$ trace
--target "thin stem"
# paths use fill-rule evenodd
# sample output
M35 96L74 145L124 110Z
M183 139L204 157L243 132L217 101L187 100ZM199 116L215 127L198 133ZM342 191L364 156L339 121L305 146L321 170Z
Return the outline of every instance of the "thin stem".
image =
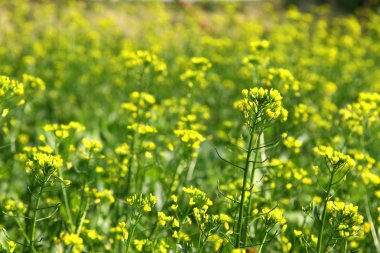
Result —
M32 181L28 189L30 194L29 195L28 206L25 219L24 221L26 225L25 230L26 231L27 231L30 233L29 231L31 230L30 227L31 223L29 217L31 217L32 206L33 196L33 191L35 187L35 182L36 178L34 175ZM24 240L24 245L29 245L30 241L29 238L28 240ZM25 253L27 249L27 248L25 246L24 251Z
M30 240L29 242L29 238L27 234L26 235L26 231L25 229L17 218L15 218L15 220L17 224L19 227L19 229L23 235L25 240L26 240L29 245Z
M89 167L90 160L91 158L91 154L90 156L86 166L85 173L83 175L83 184L82 182L83 188L81 192L80 203L79 209L80 207L76 220L75 227L75 231L77 231L79 226L81 216L83 211L82 210L83 205L85 197L86 196L84 196L87 185L87 175Z
M322 245L323 237L324 225L326 217L327 212L326 211L327 204L331 188L334 175L334 169L330 175L330 177L327 189L325 193L324 202L324 206L322 214L322 218L319 231L318 238L317 249L317 253L321 253L322 251Z
M83 209L83 205L85 198L85 192L87 185L87 180L88 176L89 164L91 159L91 155L90 153L86 166L85 171L83 174L83 188L81 192L80 202L79 209L76 219L75 226L75 230L74 230L77 235L79 235L81 230L82 225L87 212L88 206L88 200L86 200L86 206L84 210ZM69 253L72 252L73 248L73 246L71 246L69 250Z
M89 202L87 198L86 203L86 205L82 215L80 219L80 221L77 228L76 233L78 235L80 234L82 226L83 226L84 221L86 217L87 212L89 207Z
M258 253L262 253L261 252L266 241L268 235L268 231L266 231L264 238L261 244L260 243L260 247Z
M243 215L244 201L246 189L245 188L248 180L249 162L252 150L252 146L253 142L255 127L250 131L250 139L248 147L248 150L246 158L243 182L242 189L241 197L239 205L239 211L237 227L236 232L236 237L235 248L239 248L240 244L242 228Z
M201 248L202 236L203 233L201 232L199 236L198 243L198 250L199 248L198 252L201 252Z
M348 249L348 241L345 237L344 242L344 252L346 253Z
M130 148L131 155L130 159L128 163L128 167L127 182L127 187L125 193L126 196L128 196L130 191L131 191L131 184L132 172L134 160L135 153L134 155L135 144L137 137L137 130L135 130L135 133L134 133L131 145L131 150Z
M130 248L130 246L135 230L137 226L140 221L142 215L142 211L141 209L132 228L131 233L128 237L127 242L126 249L126 253L128 253Z
M260 132L257 137L256 142L255 154L253 166L251 175L250 184L252 187L249 198L247 212L246 216L247 220L248 218L251 214L252 208L252 196L254 192L254 180L256 168L257 163L256 162L258 158L260 148L259 150L258 148L260 145L260 138L262 133ZM246 245L247 237L245 236L243 241L244 245ZM246 222L246 223L248 227L248 219Z
M373 222L372 216L370 210L367 194L365 197L365 207L366 213L368 220L369 223L371 228L371 233L373 238L373 242L376 249L376 252L380 253L380 245L377 233L376 234L376 229Z
M74 229L73 225L74 226L71 212L68 199L66 190L65 186L62 181L60 184L62 192L63 197L64 199L64 203L66 211L70 225L71 229ZM62 172L60 168L58 170L59 177L62 178Z
M209 233L207 233L205 237L201 242L202 243L200 247L198 247L199 250L198 251L199 253L203 252L203 250L209 237Z
M37 221L37 213L40 202L41 197L43 189L43 187L46 181L43 181L42 185L40 186L39 193L38 191L36 202L33 211L32 227L29 238L29 249L33 251L34 252L36 252L36 249L34 248L36 227Z

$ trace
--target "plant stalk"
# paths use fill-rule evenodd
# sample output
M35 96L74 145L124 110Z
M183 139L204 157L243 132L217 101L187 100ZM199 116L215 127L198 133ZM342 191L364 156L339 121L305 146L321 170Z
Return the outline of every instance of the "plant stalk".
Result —
M261 252L265 243L266 239L268 235L268 231L266 231L264 238L261 244L260 243L260 247L258 253L262 253Z
M252 196L254 192L254 187L253 189L254 184L254 180L256 168L256 162L258 159L259 151L260 143L261 145L260 138L262 133L259 133L256 140L255 155L255 157L253 161L252 173L251 174L250 184L252 188L250 192L246 217L247 230L248 228L248 218L251 214L252 210ZM246 245L247 237L248 236L244 236L243 239L243 244Z
M250 140L249 142L247 155L246 157L244 175L242 189L241 197L239 207L238 224L237 222L236 237L235 248L240 248L241 235L242 229L243 218L244 202L246 189L245 189L247 181L248 181L249 161L252 151L252 146L254 137L255 127L255 123L253 128L250 132Z
M41 185L38 193L37 196L36 202L34 207L33 212L32 226L29 238L29 249L33 251L34 252L36 252L35 245L35 236L37 220L37 213L39 206L41 198L41 195L46 181L43 181L42 185Z
M74 229L74 226L72 217L70 208L69 203L65 186L62 181L60 184L62 192L63 197L64 199L64 203L66 211L70 225L71 230ZM58 173L60 178L62 178L62 173L61 169L58 169Z
M136 221L132 228L131 233L128 237L126 247L126 253L128 253L130 248L130 246L135 230L137 226L140 221L142 214L140 209L140 212L137 217L136 220Z
M318 237L317 248L316 252L318 253L322 253L322 243L323 239L324 225L326 218L327 211L326 210L328 200L332 184L334 176L334 169L331 174L326 192L324 199L324 207L323 209L321 222Z

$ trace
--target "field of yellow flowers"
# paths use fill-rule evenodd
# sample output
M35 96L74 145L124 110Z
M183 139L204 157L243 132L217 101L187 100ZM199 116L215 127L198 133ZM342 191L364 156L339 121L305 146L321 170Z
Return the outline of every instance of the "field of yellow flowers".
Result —
M174 3L133 3L78 1L18 1L0 1L0 252L160 252L164 253L229 252L380 252L380 16L370 9L362 9L351 15L333 11L327 6L314 6L303 12L294 7L283 9L267 3L197 3L190 5Z

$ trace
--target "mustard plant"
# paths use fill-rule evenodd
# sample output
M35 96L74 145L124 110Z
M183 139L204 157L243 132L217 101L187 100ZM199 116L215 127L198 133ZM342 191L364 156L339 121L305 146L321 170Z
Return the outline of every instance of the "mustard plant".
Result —
M235 235L235 248L246 247L248 232L249 234L249 226L251 218L253 189L257 182L255 182L255 175L257 166L260 162L259 154L263 151L266 145L261 141L261 137L266 129L270 127L273 122L278 119L285 121L287 117L287 111L282 106L282 97L278 91L273 89L269 90L261 88L253 88L248 90L246 89L242 90L243 99L236 103L236 107L242 112L244 119L244 123L248 131L248 145L246 151L245 164L241 168L243 171L243 183L241 187L241 196L238 205L238 213L234 231Z
M139 225L144 214L152 211L152 209L157 202L157 200L155 196L151 194L150 193L150 197L146 197L142 195L139 196L135 195L131 196L126 199L128 206L129 204L132 208L131 212L128 214L129 218L130 219L132 224L129 232L126 240L125 243L126 252L130 251L132 239L134 238L135 231L138 225ZM137 248L141 247L139 243L135 243L135 244Z
M324 231L329 225L325 223L329 212L339 212L339 210L345 209L344 203L334 203L330 200L331 196L332 187L342 182L342 181L355 165L355 161L349 156L335 150L331 147L327 146L317 146L314 150L317 154L324 158L327 165L328 177L328 182L324 191L325 193L322 199L322 212L321 216L317 216L317 222L319 227L318 232L318 238L316 251L319 253L322 252L326 252L330 244L332 237L331 233L328 238L323 238L326 236ZM358 228L357 226L363 222L363 217L358 215L357 214L357 207L348 206L346 211L344 211L344 215L348 215L349 217L353 218L353 222L347 221L350 225L342 225L338 222L339 225L331 224L335 221L329 221L331 225L339 227L334 229L339 229L340 235L347 236L351 233L355 233ZM333 216L344 221L347 219L334 213ZM352 225L357 227L355 228L346 234L346 230L352 229ZM337 207L333 206L337 204Z
M25 157L28 159L26 160L25 169L28 174L29 180L29 185L30 197L25 219L25 230L27 234L27 237L25 241L25 247L30 251L37 252L36 246L40 239L36 237L38 223L53 216L57 209L58 204L51 206L44 206L42 209L40 206L43 195L58 179L60 183L60 180L57 176L57 170L61 167L63 162L61 157L58 155L53 155L40 151L36 148L27 149L26 150L30 155ZM48 216L40 217L39 214L43 209L54 209Z

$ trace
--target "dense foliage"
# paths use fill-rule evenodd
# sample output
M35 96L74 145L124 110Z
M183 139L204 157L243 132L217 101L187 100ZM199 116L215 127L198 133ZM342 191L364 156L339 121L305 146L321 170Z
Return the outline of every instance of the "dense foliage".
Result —
M333 252L380 252L380 114L380 16L365 8L355 15L338 15L325 6L315 7L305 14L294 8L280 10L270 4L238 3L219 3L200 5L146 3L134 4L83 2L32 2L20 1L0 1L0 190L1 252Z

